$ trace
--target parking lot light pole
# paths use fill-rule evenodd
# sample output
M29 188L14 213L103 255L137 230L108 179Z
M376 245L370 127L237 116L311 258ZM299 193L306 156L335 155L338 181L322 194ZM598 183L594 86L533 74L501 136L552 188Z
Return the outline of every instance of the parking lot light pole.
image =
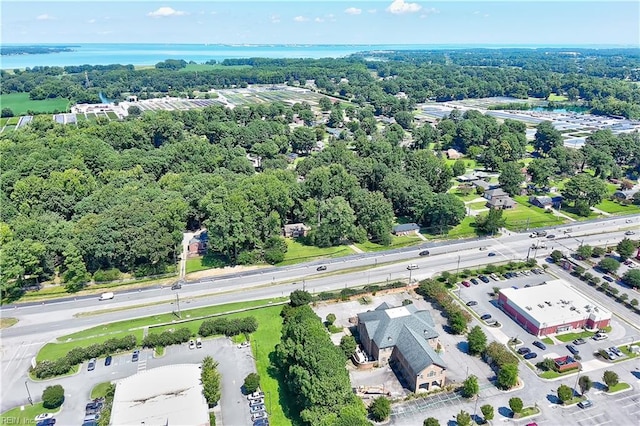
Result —
M30 393L28 386L28 382L29 381L25 380L25 386L27 391L28 397L28 402L32 405L33 405L33 401L31 396Z
M574 389L576 392L577 393L578 386L578 382L580 377L580 372L582 371L582 367L580 365L580 368L579 368Z

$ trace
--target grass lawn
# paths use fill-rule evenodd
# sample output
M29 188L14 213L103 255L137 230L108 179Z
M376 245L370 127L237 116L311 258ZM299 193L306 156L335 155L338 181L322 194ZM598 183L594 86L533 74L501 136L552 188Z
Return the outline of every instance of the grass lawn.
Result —
M14 125L14 126L18 124L20 119L20 117L12 117L8 119L6 124L7 126Z
M103 397L105 397L106 393L109 388L111 384L110 382L103 382L93 387L92 391L91 392L91 398L93 399Z
M454 186L449 192L461 199L463 202L467 201L471 201L476 199L478 198L482 198L482 195L477 194L474 188L469 194L465 194L459 191Z
M486 202L477 202L479 203L474 203L466 204L466 207L470 208L474 210L478 210L487 209L486 204Z
M8 328L14 325L18 322L18 318L4 317L0 319L0 329Z
M528 207L522 204L518 203L514 208L505 210L503 216L506 220L506 227L511 230L520 230L528 228L548 227L563 224L565 220L550 213L545 213L543 210L536 207Z
M543 337L545 338L541 339L542 342L548 345L553 345L554 343L554 342L551 338L547 337Z
M34 418L39 414L48 413L56 413L60 410L52 410L44 408L42 402L32 405L25 405L23 410L17 407L5 412L0 415L0 424L12 425L20 425L35 424Z
M453 238L462 238L476 236L475 226L475 221L474 217L466 216L461 223L452 228L447 232L445 236L441 234L433 234L429 233L425 230L421 230L422 234L429 239Z
M563 342L569 342L579 338L589 338L591 337L596 333L587 331L582 331L584 332L574 332L558 335L555 336L555 338Z
M108 118L112 120L117 120L118 118L118 117L113 111L109 111L106 113Z
M550 94L547 98L548 101L559 102L567 101L568 99L566 96L562 95Z
M33 100L29 99L29 93L11 93L0 95L0 102L3 108L10 108L16 116L26 115L29 110L39 113L52 113L55 111L68 111L70 103L68 99L61 98L57 98L41 100Z
M629 358L634 358L640 355L630 352L628 349L628 345L624 345L624 346L619 347L619 351L620 350ZM640 342L634 342L634 343L630 345L636 345Z
M322 248L303 244L299 239L286 238L288 249L285 254L285 258L282 262L278 263L278 266L290 265L292 264L309 261L316 259L346 256L354 252L346 245L332 247Z
M540 409L535 407L536 406L532 406L528 407L524 407L520 414L518 416L519 419L535 415L540 413Z
M605 200L598 204L594 208L613 214L635 214L640 213L640 206L631 204L629 205L624 205L611 200Z
M474 170L475 170L477 166L477 162L475 159L465 158L461 158L464 162L467 169L467 171ZM452 166L458 160L452 159L446 159L445 161L447 165Z
M561 373L551 370L542 372L539 376L540 378L547 379L553 379L569 375L577 372L579 370L577 369L574 369Z
M61 343L48 343L43 347L40 350L36 356L36 360L39 362L45 360L55 360L63 357L72 349L78 347L85 348L97 343L102 343L111 338L120 338L126 336L124 335L132 334L136 337L138 341L141 341L143 332L142 328L137 330L124 332L120 334L107 334L86 339L80 340L72 340Z
M580 396L576 396L571 399L563 403L564 406L568 406L577 404L587 398Z
M366 252L379 251L387 250L409 246L421 243L424 240L414 235L409 236L392 236L392 241L390 245L386 246L370 242L360 243L353 244L358 248Z
M630 384L624 382L620 382L614 386L609 387L607 391L607 393L613 393L630 388Z
M0 119L0 126L4 126L8 121L9 118L7 117L3 117L1 118Z
M589 220L597 218L603 216L596 212L592 211L591 210L588 217L578 215L576 209L572 206L566 205L568 206L562 206L560 212L578 221Z
M186 274L187 274L199 271L217 268L222 268L230 264L229 263L225 256L215 253L209 253L204 256L201 256L192 258L188 258L186 262Z

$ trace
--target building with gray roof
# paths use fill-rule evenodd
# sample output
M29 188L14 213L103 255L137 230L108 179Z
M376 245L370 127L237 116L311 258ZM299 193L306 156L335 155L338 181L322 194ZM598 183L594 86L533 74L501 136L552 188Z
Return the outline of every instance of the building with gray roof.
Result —
M436 351L439 345L437 333L434 329L434 322L429 312L425 310L418 310L413 304L399 307L392 307L385 303L379 306L374 310L358 314L358 329L361 345L370 357L377 360L379 366L390 365L402 377L411 391L415 392L420 389L430 390L435 386L440 387L444 386L446 366Z

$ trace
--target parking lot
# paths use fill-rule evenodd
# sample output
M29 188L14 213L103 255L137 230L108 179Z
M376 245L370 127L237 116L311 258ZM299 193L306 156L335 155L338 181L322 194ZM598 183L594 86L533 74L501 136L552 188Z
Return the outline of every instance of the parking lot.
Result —
M202 339L202 349L189 349L189 343L167 347L164 356L154 359L153 350L141 350L138 362L133 362L131 353L113 356L111 366L105 366L104 358L97 359L94 371L87 371L88 362L82 364L78 373L72 376L54 380L56 384L61 384L65 390L65 400L63 408L55 417L59 425L81 425L85 415L85 406L89 401L91 389L99 383L119 380L144 370L172 364L200 363L205 356L211 356L219 363L218 370L222 375L222 389L218 415L222 417L220 422L228 426L252 424L247 399L242 393L241 389L245 376L256 371L250 347L240 349L227 338ZM43 382L29 382L29 388L34 395L41 394L46 386L51 385L50 381Z

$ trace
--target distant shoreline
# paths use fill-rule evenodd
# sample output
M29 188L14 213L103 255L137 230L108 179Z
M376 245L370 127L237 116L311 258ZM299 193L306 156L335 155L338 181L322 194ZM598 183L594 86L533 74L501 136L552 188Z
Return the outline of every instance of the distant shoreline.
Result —
M36 55L49 54L64 52L73 52L80 46L64 45L43 45L4 45L0 47L0 56Z

